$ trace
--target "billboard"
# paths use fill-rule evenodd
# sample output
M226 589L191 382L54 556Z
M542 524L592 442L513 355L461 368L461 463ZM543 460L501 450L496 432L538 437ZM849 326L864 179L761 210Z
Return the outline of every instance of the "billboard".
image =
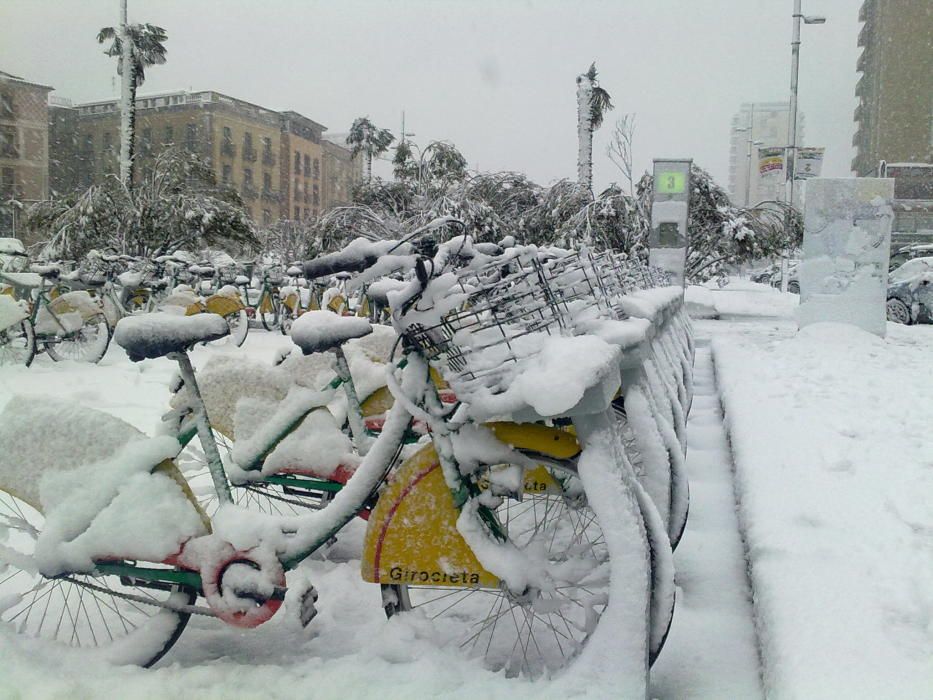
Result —
M773 177L783 174L784 166L785 149L782 147L765 147L758 149L759 166L759 174L762 178Z
M825 149L821 147L802 147L797 149L795 178L799 180L820 177Z

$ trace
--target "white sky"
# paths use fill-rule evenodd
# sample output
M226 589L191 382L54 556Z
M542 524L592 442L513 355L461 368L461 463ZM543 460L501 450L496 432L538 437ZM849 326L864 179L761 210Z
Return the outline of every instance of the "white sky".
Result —
M627 112L636 113L635 164L638 171L649 169L653 157L691 157L728 186L728 135L731 118L742 102L787 100L789 89L792 0L498 0L386 0L382 2L290 0L129 0L130 20L154 23L167 29L168 64L149 68L142 93L181 89L213 89L275 109L293 109L342 133L356 116L366 115L398 136L403 108L415 141L453 140L474 168L524 171L541 184L576 174L575 76L596 60L602 86L610 92L615 105L594 144L596 188L621 177L604 153L615 117ZM98 28L118 23L119 0L0 0L0 70L55 87L58 95L80 101L112 97L116 60L104 56L95 39ZM807 144L827 146L824 176L848 176L852 156L859 0L804 0L804 13L827 15L827 24L803 27L799 103L806 116Z

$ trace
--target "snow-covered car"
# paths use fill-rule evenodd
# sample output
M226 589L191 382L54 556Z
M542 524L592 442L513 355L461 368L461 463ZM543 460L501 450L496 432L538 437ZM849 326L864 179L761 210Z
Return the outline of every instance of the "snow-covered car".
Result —
M788 266L788 276L787 291L796 294L800 294L799 271L798 273L799 261L789 261ZM770 277L769 282L771 286L780 289L782 280L782 272L779 265L776 270Z
M910 259L889 274L887 297L887 320L904 324L923 323L933 323L933 256Z
M754 269L750 271L750 281L763 284L770 284L771 276L781 268L773 264L762 268Z

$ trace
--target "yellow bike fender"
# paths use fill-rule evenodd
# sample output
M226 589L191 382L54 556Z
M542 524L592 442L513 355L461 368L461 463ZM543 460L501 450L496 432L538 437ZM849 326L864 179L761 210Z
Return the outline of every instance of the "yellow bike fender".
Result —
M208 312L223 316L227 316L231 314L236 313L245 308L241 301L237 298L233 298L225 295L215 294L210 297L205 301L205 305Z
M340 314L347 308L346 299L342 295L338 294L331 298L327 305L327 309L335 313Z
M380 415L389 410L394 405L394 398L388 388L384 386L377 389L364 400L361 402L361 412L364 417Z
M196 302L191 304L186 307L185 315L190 316L206 312L206 306L201 302Z
M494 422L485 424L493 433L498 440L516 449L527 450L556 459L568 459L574 457L580 453L581 449L575 434L557 427L551 427L535 423Z
M212 528L210 518L199 504L190 486L173 460L169 459L165 459L157 465L152 471L165 474L178 484L186 498L197 511L202 524L205 529L205 533L212 533Z
M433 445L427 445L404 462L382 493L368 520L361 565L362 580L374 583L461 587L498 587L499 579L484 569L456 527L459 514L445 480Z
M298 310L300 305L300 301L298 293L289 293L283 300L283 304L293 312L293 314L298 315Z

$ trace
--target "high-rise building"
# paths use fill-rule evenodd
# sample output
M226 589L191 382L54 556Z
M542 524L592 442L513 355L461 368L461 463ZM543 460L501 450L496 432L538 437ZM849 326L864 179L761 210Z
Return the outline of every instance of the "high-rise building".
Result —
M137 97L136 123L136 178L145 176L157 155L165 148L174 144L202 157L210 165L218 181L239 189L249 214L257 224L266 225L280 219L304 219L318 215L337 202L328 198L322 166L326 154L322 142L326 127L293 111L279 112L213 91L189 92L185 91ZM52 188L59 193L86 186L118 173L120 114L117 99L69 106L52 106L51 158L68 166L53 170ZM345 158L338 161L341 177L355 183L361 176L360 158L350 159L348 150Z
M49 147L48 94L52 88L0 71L0 236L12 236L17 232L16 219L18 208L13 202L24 204L48 198L49 189L49 166L48 159Z
M762 176L759 170L758 149L787 146L789 118L788 102L742 103L739 111L733 116L730 133L730 165L729 188L732 202L738 206L752 206L763 201L779 201L785 198L784 172L773 172ZM797 123L797 147L804 144L805 119L804 114L798 110Z
M856 85L856 94L860 100L854 115L857 127L853 140L858 152L852 163L852 168L858 176L878 176L880 161L907 163L933 163L933 2L913 0L864 0L859 12L859 19L863 24L857 41L862 51L857 63L857 70L862 74Z

